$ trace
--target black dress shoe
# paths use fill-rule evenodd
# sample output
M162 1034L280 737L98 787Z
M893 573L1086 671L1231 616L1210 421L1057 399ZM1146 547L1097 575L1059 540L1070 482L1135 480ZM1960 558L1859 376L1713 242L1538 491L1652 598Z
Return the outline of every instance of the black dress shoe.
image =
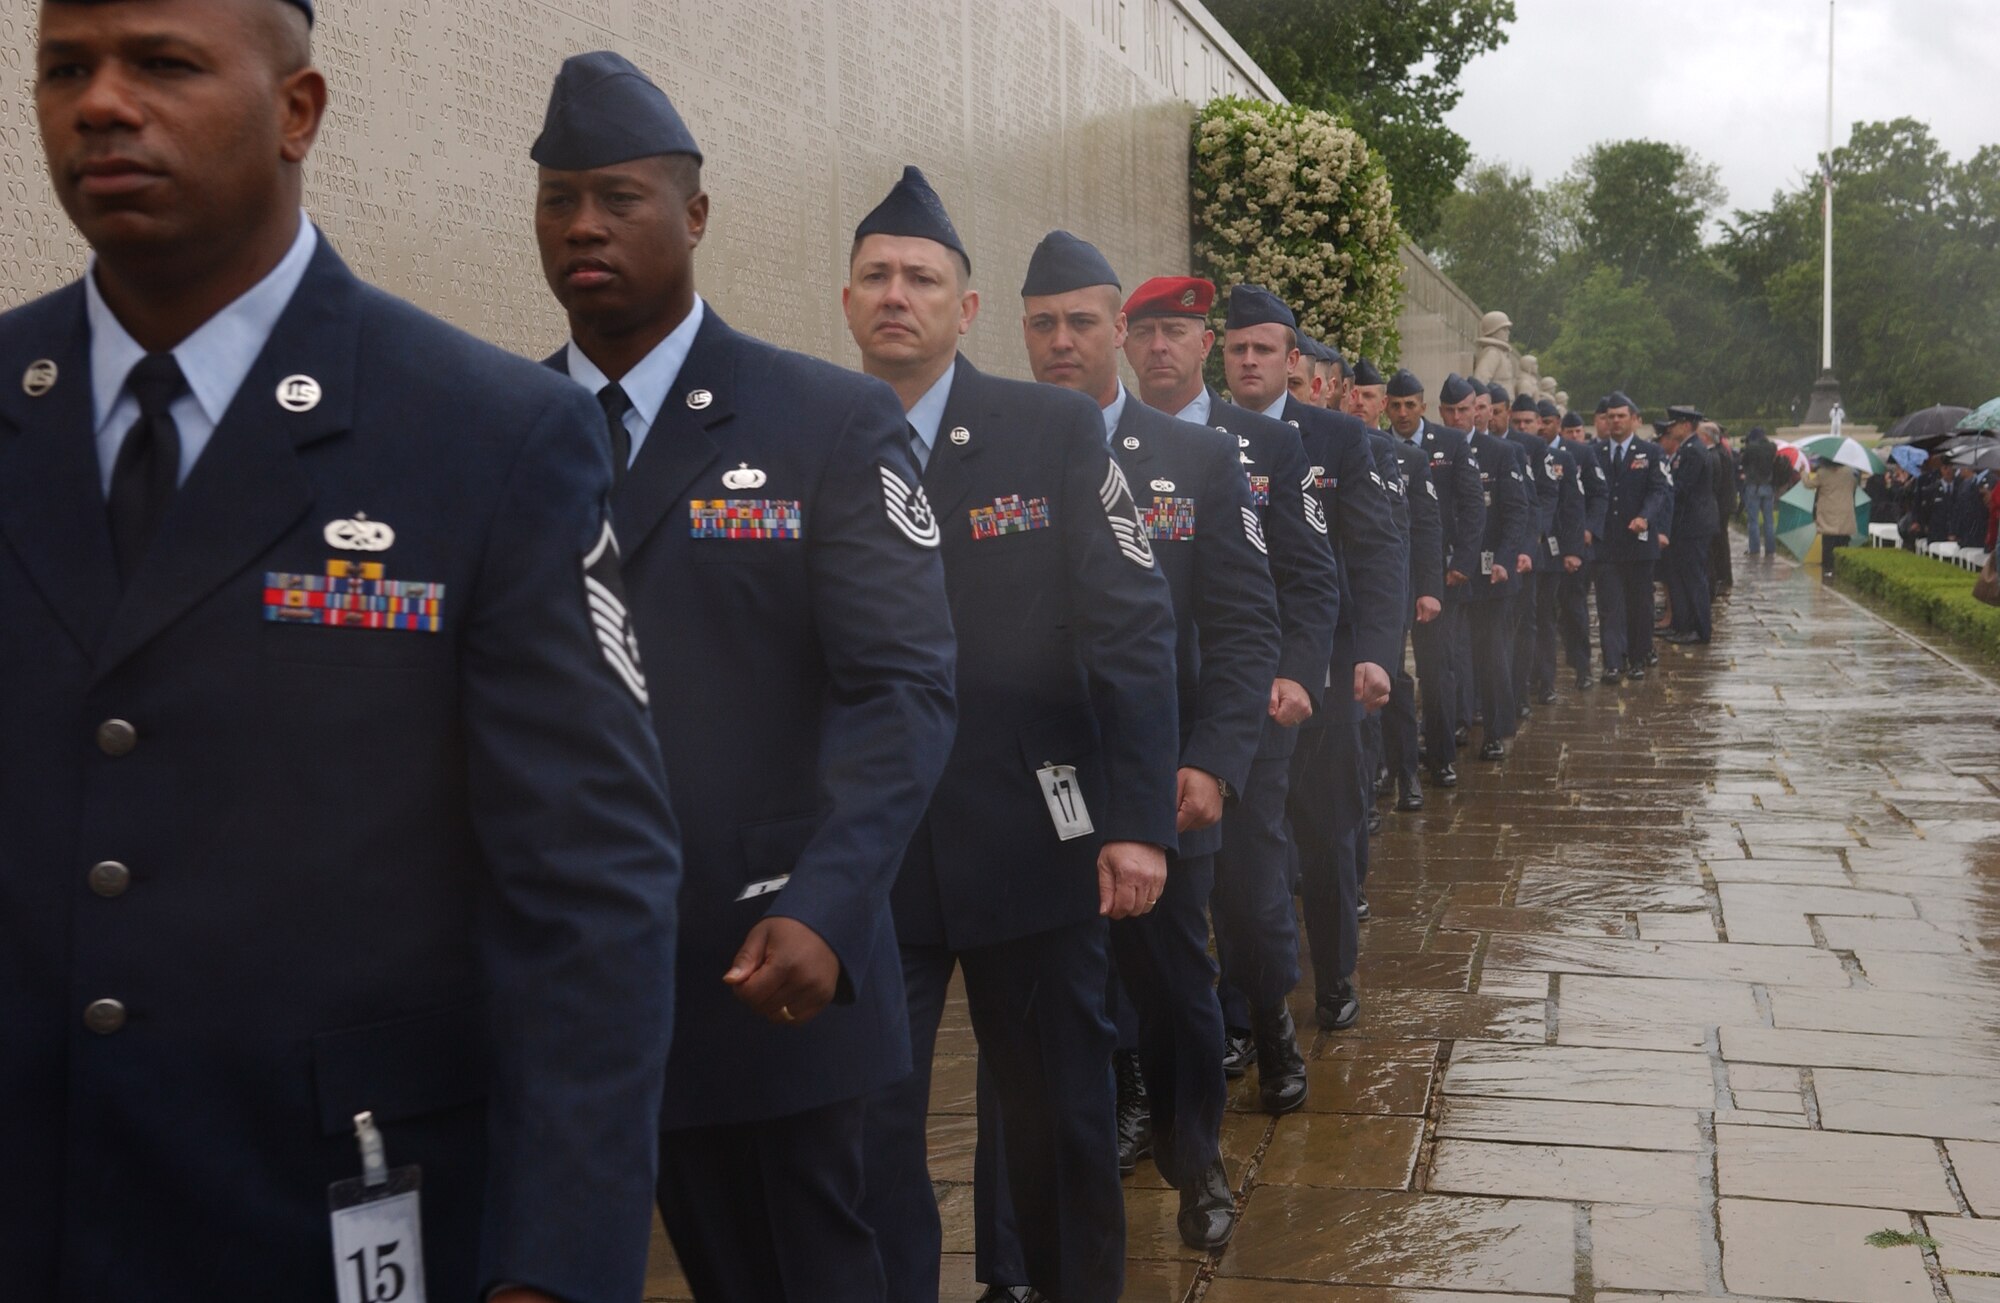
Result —
M1558 700L1558 693L1552 688L1542 690L1536 696L1536 703L1545 705L1552 704Z
M1233 1196L1223 1162L1219 1159L1181 1188L1177 1226L1184 1244L1193 1249L1212 1253L1224 1247L1233 1235L1237 1219Z
M1531 717L1532 711L1532 707L1529 702L1523 701L1517 705L1517 721L1526 721Z
M1399 812L1415 812L1424 809L1424 795L1419 787L1412 785L1402 792L1395 805L1395 809Z
M1387 767L1381 767L1375 777L1373 786L1374 794L1378 799L1384 796L1391 790L1392 777Z
M1470 729L1468 725L1460 724L1454 732L1454 741L1459 746L1463 746L1468 743L1470 736Z
M989 1285L979 1297L977 1303L1045 1303L1045 1296L1028 1286Z
M1139 1160L1153 1153L1153 1132L1147 1095L1137 1053L1132 1051L1117 1051L1114 1055L1117 1092L1116 1125L1118 1163L1121 1175L1133 1173Z
M1595 685L1595 681L1589 670L1579 670L1576 675L1575 686L1578 691L1590 691Z
M1629 667L1626 672L1626 678L1632 682L1642 681L1647 677L1646 666L1636 664Z
M1342 981L1317 996L1315 1011L1316 1020L1321 1028L1331 1031L1348 1029L1357 1022L1360 1010L1358 996L1351 982Z
M1434 785L1447 789L1455 787L1458 781L1458 776L1454 765L1448 763L1431 770L1431 777Z
M1245 1076L1255 1053L1254 1037L1250 1031L1236 1028L1225 1028L1224 1049L1222 1064L1225 1078L1231 1080L1240 1079Z
M1482 744L1479 753L1479 758L1484 761L1498 761L1504 759L1507 753L1505 744L1497 740L1488 740Z
M1275 1010L1253 1012L1255 1048L1259 1077L1259 1097L1263 1110L1275 1116L1297 1111L1306 1101L1308 1090L1305 1063L1298 1044L1296 1029L1288 1006L1280 1003Z
M1621 672L1616 669L1608 669L1602 675L1601 682L1607 686L1617 686L1621 680Z
M1655 649L1654 651L1649 651L1645 659L1645 663L1649 667L1657 666L1659 659L1658 653Z
M1372 910L1368 900L1364 894L1357 891L1357 907L1356 912L1358 921L1363 922L1369 921L1372 915Z
M1371 806L1366 819L1366 828L1368 835L1373 836L1379 834L1384 824L1384 815L1379 807Z

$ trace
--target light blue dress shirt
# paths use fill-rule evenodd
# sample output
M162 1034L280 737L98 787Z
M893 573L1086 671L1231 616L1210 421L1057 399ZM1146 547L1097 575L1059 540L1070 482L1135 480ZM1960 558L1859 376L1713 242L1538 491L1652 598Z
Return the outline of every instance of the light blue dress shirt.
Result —
M1263 410L1262 414L1275 419L1283 419L1283 412L1289 393L1287 391L1280 394L1273 404Z
M663 340L617 382L632 405L621 418L630 436L630 453L627 469L633 464L684 364L705 314L704 300L697 293L691 311ZM572 340L567 347L567 371L571 378L594 395L611 382Z
M1208 425L1211 409L1211 393L1204 384L1198 392L1195 398L1176 414L1177 419L1203 425Z
M1116 396L1110 404L1102 408L1102 413L1105 423L1107 446L1109 444L1117 428L1127 401L1127 392L1121 382L1118 386Z
M954 362L906 414L906 419L923 447L920 470L926 469L933 450L943 414L948 402L956 367Z
M181 439L178 481L183 483L205 449L302 280L318 243L317 231L302 210L297 234L290 249L266 277L199 327L171 351L187 380L189 391L175 400L169 409ZM102 488L107 498L119 450L139 415L138 401L125 386L131 370L147 352L127 331L102 298L95 283L95 258L85 279L96 444Z

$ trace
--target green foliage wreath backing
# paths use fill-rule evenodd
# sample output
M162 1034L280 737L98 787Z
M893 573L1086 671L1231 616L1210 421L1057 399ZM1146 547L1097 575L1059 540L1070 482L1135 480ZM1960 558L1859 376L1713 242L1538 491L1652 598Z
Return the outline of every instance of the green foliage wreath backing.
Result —
M1192 127L1191 203L1195 273L1212 279L1221 291L1238 282L1261 284L1292 304L1304 331L1350 356L1365 355L1381 364L1395 362L1400 348L1397 326L1403 292L1400 230L1386 173L1361 136L1330 113L1284 104L1230 97L1213 100L1199 112Z

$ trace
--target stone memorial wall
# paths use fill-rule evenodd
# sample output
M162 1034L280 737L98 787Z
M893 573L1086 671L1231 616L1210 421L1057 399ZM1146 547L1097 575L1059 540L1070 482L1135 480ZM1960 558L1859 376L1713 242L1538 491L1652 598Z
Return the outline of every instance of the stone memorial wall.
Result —
M530 225L534 170L527 157L557 64L569 53L608 46L629 55L668 89L704 148L713 222L697 264L701 290L734 325L851 365L856 357L837 308L852 228L909 162L923 166L951 208L967 242L986 310L967 347L977 361L1017 375L1023 367L1016 294L1033 243L1049 228L1063 225L1099 243L1130 284L1149 274L1185 272L1188 263L1186 139L1193 107L1220 93L1276 97L1276 89L1193 0L743 0L723 5L661 0L320 0L314 51L332 89L329 116L308 168L307 207L358 272L502 346L539 356L564 337L562 320L541 278ZM86 253L46 182L33 108L34 0L0 0L0 308L73 279Z

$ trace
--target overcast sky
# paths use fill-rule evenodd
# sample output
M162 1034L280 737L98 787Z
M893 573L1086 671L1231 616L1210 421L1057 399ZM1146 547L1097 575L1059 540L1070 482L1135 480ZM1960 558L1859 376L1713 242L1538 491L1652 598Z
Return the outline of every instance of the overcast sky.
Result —
M1773 192L1811 169L1824 141L1828 5L1824 0L1519 0L1509 44L1472 62L1463 77L1464 98L1446 120L1469 141L1475 156L1530 167L1539 183L1563 173L1579 153L1600 140L1643 137L1681 143L1720 167L1731 208L1763 208ZM1845 144L1850 123L1910 116L1926 122L1955 160L2000 137L2000 113L1991 90L1981 85L2000 0L1838 0L1835 143Z

